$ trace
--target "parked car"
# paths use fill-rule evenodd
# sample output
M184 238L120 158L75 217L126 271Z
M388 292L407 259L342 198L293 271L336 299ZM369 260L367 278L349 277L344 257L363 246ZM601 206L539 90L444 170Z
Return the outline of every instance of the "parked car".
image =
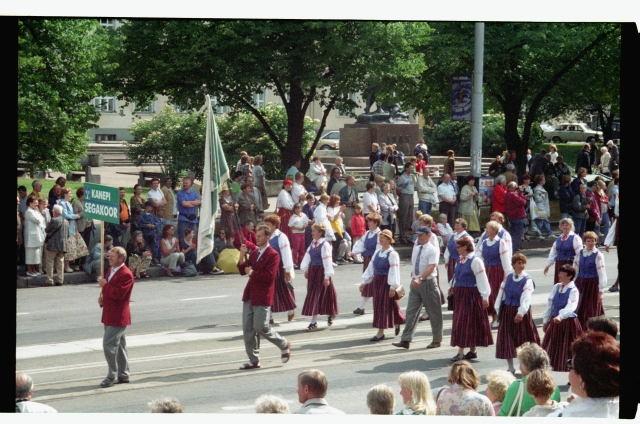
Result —
M330 131L322 136L318 142L317 149L322 150L339 150L339 131Z
M611 138L614 139L620 139L620 119L616 117L613 121L612 126L612 133ZM596 129L597 130L599 131L603 129L599 125Z
M601 140L603 135L601 131L596 131L592 129L585 123L562 123L555 128L554 130L550 131L541 126L543 130L543 137L549 140L557 143L562 142L574 141L581 142L589 142L594 138L597 140Z

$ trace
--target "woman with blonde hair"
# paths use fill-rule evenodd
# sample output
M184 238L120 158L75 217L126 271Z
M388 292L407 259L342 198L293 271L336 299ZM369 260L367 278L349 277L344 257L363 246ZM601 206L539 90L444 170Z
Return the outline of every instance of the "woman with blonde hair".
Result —
M480 378L478 374L468 361L464 360L453 363L449 371L448 382L452 384L451 386L442 388L437 391L435 403L436 403L437 415L458 416L494 416L495 414L491 401L485 396L477 392L476 390L480 383Z
M431 391L429 381L426 375L422 372L413 370L401 374L398 378L398 382L401 388L400 393L404 403L407 408L400 411L395 415L436 415L436 406Z
M326 185L327 183L326 170L319 156L314 156L309 168L310 178L315 184L318 190L316 194L321 194L325 192Z

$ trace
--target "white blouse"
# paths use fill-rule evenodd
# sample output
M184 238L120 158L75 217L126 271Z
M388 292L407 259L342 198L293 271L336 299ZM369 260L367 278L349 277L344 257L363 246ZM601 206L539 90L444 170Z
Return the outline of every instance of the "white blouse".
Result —
M570 231L567 236L567 238L573 234L573 248L575 252L575 257L579 257L580 251L583 247L583 243L581 238L576 234L572 231ZM554 264L555 260L557 256L556 241L554 241L548 258L547 265L545 265L549 267ZM562 235L557 238L564 237Z
M292 227L302 227L306 228L309 222L308 216L303 213L299 216L294 214L290 217L289 221L288 226L292 228L292 233L297 234L305 234L305 229L301 230L295 229Z
M573 281L572 281L562 288L562 283L558 283L554 285L548 299L547 308L543 315L543 325L549 322L551 318L551 314L553 306L552 302L557 292L564 293L568 290L570 290L569 298L566 306L558 312L558 318L562 320L568 318L577 309L579 297L579 292Z
M366 214L374 212L379 212L380 208L378 200L378 197L375 192L371 193L367 191L363 195L363 212ZM369 207L370 205L374 210L373 212Z
M377 234L381 232L380 228L376 228L372 233L369 229L353 246L352 249L352 254L362 254L365 250L365 246L364 241L370 237L374 237L378 238ZM378 239L376 246L376 250L382 249Z
M582 255L586 258L593 254L597 255L596 256L595 263L599 281L598 287L600 292L604 292L604 290L607 285L607 279L605 265L604 256L600 250L595 248L589 252L586 248L582 251ZM576 256L573 265L575 269L577 277L579 271L579 260L580 256Z
M342 217L342 213L340 210L340 206L336 206L338 207L328 207L327 210L327 214L329 217L328 219L331 221L338 220L340 231L344 234L345 231L343 222Z
M292 211L295 203L294 202L292 197L290 193L284 189L282 189L279 194L277 198L276 208L283 208Z
M314 214L314 222L323 224L325 228L325 236L329 242L335 240L334 232L330 224L329 220L326 206L321 202L319 202L316 207Z
M391 246L386 250L378 249L374 254L370 263L362 276L362 284L369 284L373 280L375 268L374 263L376 256L384 257L388 257L390 266L388 274L388 278L387 282L390 287L391 288L397 291L401 290L402 286L400 282L399 263L399 255Z
M278 229L276 229L271 235L270 239L276 237L278 238L278 244L280 251L280 257L285 271L290 273L292 281L295 276L292 255L291 247L287 236Z
M468 237L471 241L473 244L473 239L465 230L465 231L464 231L460 233L456 233L454 232L452 236L454 241L454 242L458 240L466 233L466 237ZM449 255L449 250L446 246L445 248L444 257L445 263L448 262L450 254Z
M486 246L491 246L495 244L495 243L499 243L499 250L501 263L503 268L505 277L513 271L511 263L511 255L509 247L506 241L497 236L493 239L486 238ZM482 254L483 252L484 243L480 242L479 246L476 250L476 256L482 260L484 259Z
M490 286L485 269L484 264L481 259L475 256L474 252L469 252L465 260L472 260L471 267L476 279L477 288L483 300L488 300L491 292ZM460 259L461 263L464 263L462 256Z
M520 305L518 309L518 314L524 316L528 311L531 305L531 299L534 288L533 280L531 278L525 271L518 275L513 275L515 273L510 272L513 276L513 281L518 282L524 278L526 279L522 294L520 298ZM501 284L494 306L497 314L499 311L502 300L507 297L504 292L506 283L506 279Z
M324 278L327 279L331 277L334 273L332 258L332 246L330 241L326 239L326 241L322 246L322 250L321 252L324 271ZM316 242L313 240L306 252L302 262L300 268L303 272L307 272L311 261L310 255L310 251L314 246ZM325 238L320 238L317 242L318 246L322 241L325 241Z

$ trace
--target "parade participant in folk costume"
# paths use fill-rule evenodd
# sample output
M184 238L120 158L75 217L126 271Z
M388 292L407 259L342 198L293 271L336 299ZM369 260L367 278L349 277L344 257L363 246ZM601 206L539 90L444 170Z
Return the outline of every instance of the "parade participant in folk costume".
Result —
M378 234L381 232L379 227L383 217L377 214L369 214L366 219L368 230L354 245L352 250L351 255L361 254L363 259L363 272L365 272L375 252L382 247L379 242ZM356 315L364 315L366 303L373 297L373 285L366 285L364 289L361 292L362 301L359 307L352 312Z
M279 265L276 277L274 298L270 313L288 312L288 322L294 318L296 306L294 290L291 283L295 276L294 266L291 247L288 238L280 229L280 217L274 214L266 216L263 223L269 227L271 234L268 244L279 254ZM269 323L273 323L273 318L271 318Z
M454 271L457 265L460 256L458 250L456 242L463 238L467 238L473 242L473 238L466 231L467 222L461 218L455 219L454 228L454 233L450 238L444 254L445 266L447 273L447 280L450 282L454 275Z
M277 215L281 218L281 222L282 230L290 241L291 237L291 230L288 225L289 220L293 213L293 208L295 204L294 200L292 197L291 193L293 186L293 181L287 178L283 183L282 189L278 195L276 206Z
M564 218L560 220L559 226L562 231L562 233L556 240L552 246L548 259L546 267L544 269L544 275L546 276L551 265L555 263L554 283L559 283L559 271L563 264L573 264L574 258L579 256L583 246L582 240L574 231L574 224L572 219L568 218Z
M575 259L573 265L577 272L577 277L575 281L575 285L580 294L576 313L583 329L586 329L587 321L592 317L603 315L605 314L602 303L602 296L607 284L607 280L604 256L602 252L596 248L597 236L594 232L589 231L584 234L584 239L585 247Z

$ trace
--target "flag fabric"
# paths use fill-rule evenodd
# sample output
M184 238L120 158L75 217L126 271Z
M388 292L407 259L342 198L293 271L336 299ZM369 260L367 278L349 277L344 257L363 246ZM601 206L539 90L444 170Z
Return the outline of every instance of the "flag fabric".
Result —
M201 202L200 218L198 234L197 253L197 262L199 263L201 259L213 251L214 245L215 223L215 217L217 213L219 204L218 200L222 185L226 182L229 177L229 170L218 133L212 106L210 96L206 94L206 111L207 115L204 168Z

